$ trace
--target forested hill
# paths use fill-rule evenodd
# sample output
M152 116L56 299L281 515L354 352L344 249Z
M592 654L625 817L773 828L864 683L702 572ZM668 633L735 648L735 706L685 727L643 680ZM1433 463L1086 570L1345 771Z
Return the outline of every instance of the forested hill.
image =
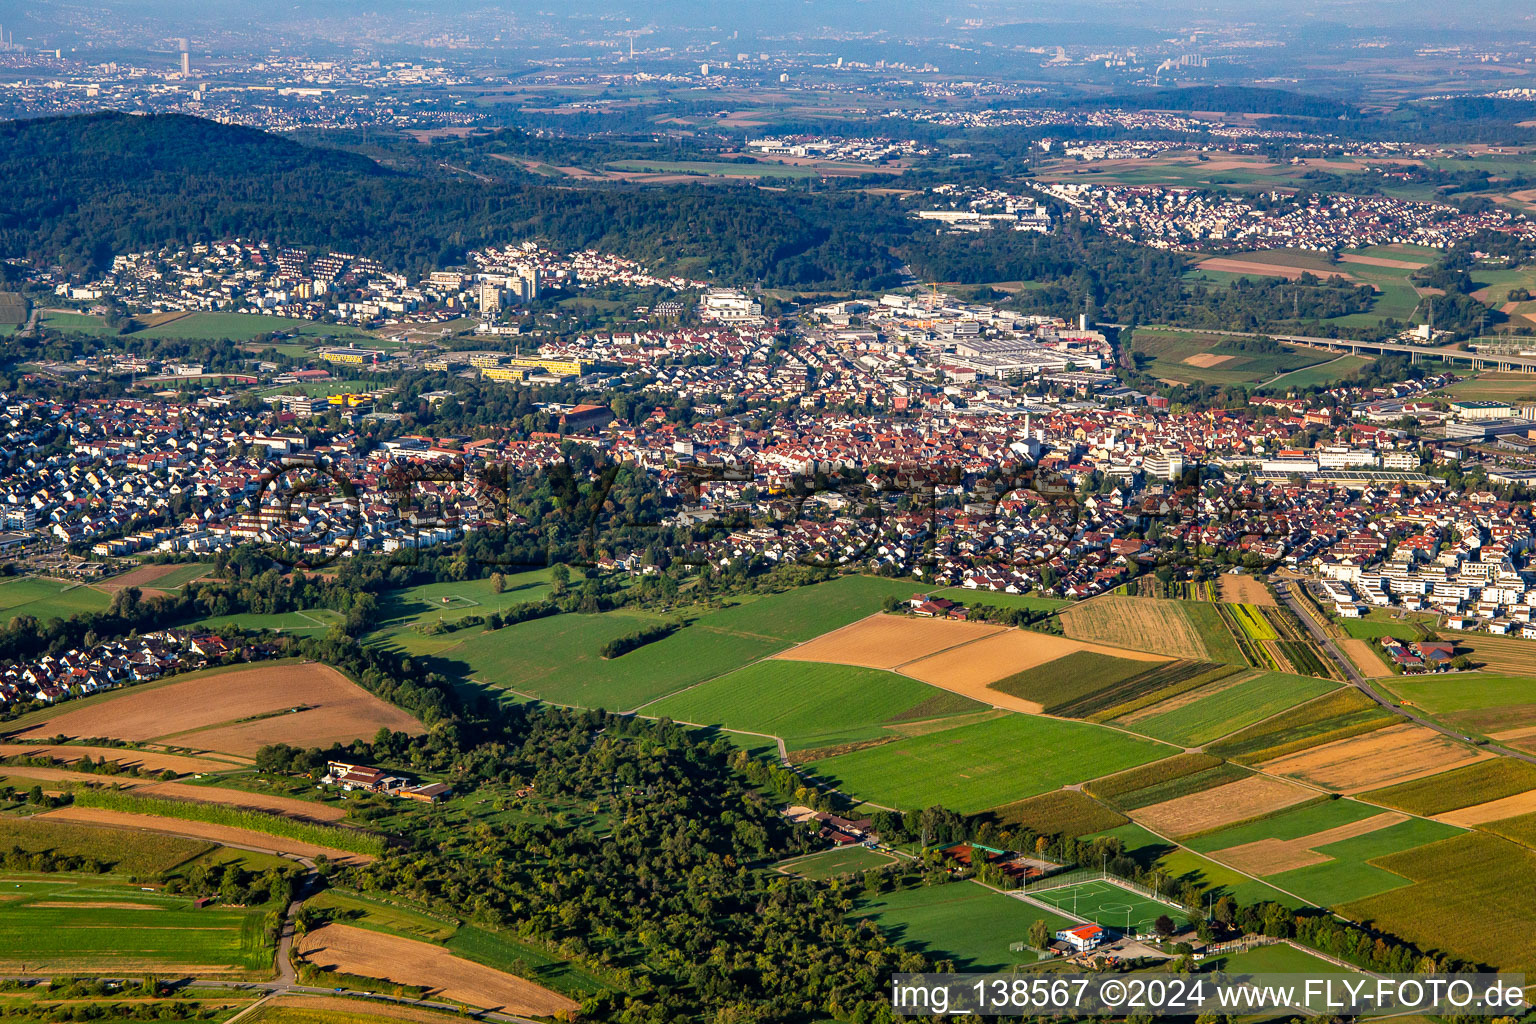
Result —
M118 252L239 236L299 247L324 247L365 254L410 272L461 262L465 248L535 237L566 248L594 247L631 256L658 268L684 265L699 274L710 270L723 282L808 287L883 287L895 281L896 261L874 238L898 239L911 229L893 202L856 193L807 195L768 192L749 186L594 189L421 177L384 168L363 157L299 143L255 130L177 115L101 114L0 123L0 256L58 261L75 270L102 267Z

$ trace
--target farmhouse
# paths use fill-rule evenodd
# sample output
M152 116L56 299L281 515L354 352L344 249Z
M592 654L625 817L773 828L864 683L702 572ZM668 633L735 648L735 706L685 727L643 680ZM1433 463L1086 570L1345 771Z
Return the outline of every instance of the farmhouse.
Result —
M1105 937L1104 929L1097 924L1087 923L1068 929L1056 932L1056 939L1066 943L1077 952L1081 952L1093 949L1102 943Z
M444 783L424 783L412 784L407 778L389 774L377 767L330 760L327 764L327 773L320 781L326 785L338 785L347 791L359 790L372 793L386 793L399 798L428 803L435 803L451 795L451 787Z

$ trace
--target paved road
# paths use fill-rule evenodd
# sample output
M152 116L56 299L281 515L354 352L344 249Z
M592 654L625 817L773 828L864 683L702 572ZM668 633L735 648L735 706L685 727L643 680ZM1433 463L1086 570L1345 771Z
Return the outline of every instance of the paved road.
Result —
M1374 687L1343 654L1317 619L1309 606L1295 597L1291 588L1305 584L1300 579L1275 580L1275 589L1281 598L1333 660L1341 667L1350 683L1380 706L1419 725L1463 742L1468 742L1467 735L1425 718L1410 708L1401 705ZM1536 764L1536 755L1497 746L1493 752Z

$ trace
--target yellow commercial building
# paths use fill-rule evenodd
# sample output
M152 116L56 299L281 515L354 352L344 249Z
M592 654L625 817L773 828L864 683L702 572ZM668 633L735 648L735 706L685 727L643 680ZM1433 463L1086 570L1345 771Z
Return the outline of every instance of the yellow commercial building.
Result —
M523 369L503 366L490 366L481 368L482 379L486 379L507 382L521 382L527 377L527 371Z
M547 373L564 376L587 374L592 365L589 361L573 359L551 359L527 357L512 357L507 362L508 366L530 370L539 370Z

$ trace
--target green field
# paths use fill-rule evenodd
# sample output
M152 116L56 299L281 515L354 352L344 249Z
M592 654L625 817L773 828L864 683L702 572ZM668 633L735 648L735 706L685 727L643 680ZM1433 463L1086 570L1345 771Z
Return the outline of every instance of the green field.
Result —
M1186 839L1184 844L1195 850L1204 853L1268 839L1292 840L1384 813L1381 808L1346 799L1323 799L1251 821Z
M1536 933L1529 925L1536 917L1536 853L1496 836L1473 831L1453 838L1383 857L1376 866L1413 879L1414 884L1342 905L1340 911L1353 919L1369 922L1428 950L1446 950L1458 956L1507 971L1536 972Z
M840 665L775 660L765 661L713 679L644 707L643 714L782 737L790 749L817 748L893 735L890 727L904 722L986 711L982 704L891 672Z
M82 313L66 312L43 312L39 318L43 327L62 332L107 335L117 335L119 329L107 326L105 318Z
M1313 746L1381 728L1397 720L1396 716L1356 689L1345 687L1250 726L1213 744L1211 753L1247 763L1256 763Z
M1123 852L1143 867L1149 867L1176 849L1173 845L1136 823L1131 822L1085 838L1111 837L1121 841Z
M165 970L184 973L271 972L273 952L264 935L262 910L213 908L193 909L191 898L146 891L138 885L113 884L93 877L59 875L41 879L6 878L0 881L0 960L10 971L64 971L74 973L104 973Z
M149 876L172 868L208 852L213 846L208 842L153 833L80 825L35 818L0 817L0 849L18 848L28 852L48 851L58 855L91 858L106 864L110 873L128 876Z
M1324 363L1289 372L1263 387L1263 391L1281 393L1293 390L1299 391L1311 387L1330 386L1354 376L1375 361L1370 357L1345 355Z
M209 574L213 567L207 563L196 562L183 565L179 565L170 572L157 578L152 583L145 585L150 589L165 591L174 591L182 589L188 584Z
M894 857L859 846L852 846L785 860L774 865L774 869L808 879L824 880L888 866L896 862Z
M1149 898L1104 880L1091 880L1059 888L1042 891L1029 890L1033 898L1050 904L1066 912L1127 934L1150 935L1154 932L1153 924L1159 916L1167 915L1182 925L1188 915L1179 909Z
M457 927L453 922L441 920L395 899L388 902L355 892L329 889L305 900L305 909L325 912L329 920L433 943L444 943L455 933Z
M358 327L247 313L195 312L154 327L147 327L131 332L134 337L161 339L227 339L241 341L262 337L273 332L297 333L307 337L330 337L353 340L365 348L376 340Z
M442 655L465 663L468 673L478 681L555 702L619 710L632 709L705 680L741 668L786 646L783 641L716 629L698 623L611 660L601 658L601 646L642 626L663 621L659 617L622 611L602 614L561 614L477 634Z
M1336 688L1338 684L1328 680L1278 673L1268 673L1223 689L1217 684L1214 692L1166 712L1140 719L1128 727L1150 736L1186 746L1198 745L1236 731Z
M1024 671L988 684L990 689L1038 703L1048 712L1054 713L1086 696L1128 681L1147 672L1149 668L1148 662L1115 657L1095 651L1079 650Z
M1036 963L1036 955L1030 951L1011 952L1010 944L1027 941L1032 922L1043 918L1052 933L1070 927L1074 922L972 882L956 882L894 892L860 902L849 916L871 919L891 940L934 959L951 959L956 969L968 971L1001 971L1020 964Z
M1466 380L1459 381L1439 393L1458 400L1488 400L1518 403L1536 402L1536 375L1512 372L1486 372Z
M1305 900L1288 895L1273 887L1187 849L1178 849L1161 857L1156 863L1178 883L1191 882L1217 898L1227 894L1240 904L1250 904L1271 901L1290 907L1305 905Z
M1138 368L1155 377L1184 383L1226 385L1263 383L1278 374L1332 361L1335 357L1327 353L1283 345L1278 353L1243 351L1237 347L1240 340L1194 331L1140 328L1134 332L1131 348ZM1231 357L1214 366L1201 367L1184 361L1206 353Z
M42 622L55 618L70 618L81 613L106 610L112 599L105 593L83 584L40 577L13 577L0 582L0 615L6 622L18 615L30 615Z
M1087 788L1096 795L1125 810L1132 810L1199 792L1247 777L1253 773L1244 768L1203 754L1183 754L1148 766L1145 771L1135 771L1092 783ZM1137 781L1145 784L1133 786Z
M248 630L266 630L311 636L322 636L334 625L345 622L345 615L329 609L316 608L303 611L276 613L243 613L205 618L192 623L193 627L217 631L229 624Z
M880 611L886 598L893 596L904 601L923 589L910 580L891 580L867 576L844 576L828 582L749 599L746 603L709 614L699 619L697 625L794 642L803 642Z
M1409 879L1375 865L1375 860L1461 834L1462 830L1437 822L1416 818L1411 818L1385 829L1315 848L1317 852L1334 859L1327 862L1266 876L1266 880L1322 906L1332 906L1385 892L1409 884Z
M1478 710L1530 703L1536 699L1536 665L1532 665L1533 676L1511 676L1477 673L1458 673L1452 676L1434 675L1394 678L1384 682L1398 697L1432 713Z
M1023 609L1034 611L1055 611L1071 603L1064 600L1027 594L1013 594L960 587L952 587L930 592L934 595L967 605L986 605L1000 608Z
M1201 971L1221 971L1229 973L1292 973L1318 975L1335 974L1343 970L1334 964L1285 943L1275 943L1238 953L1207 957L1201 964Z
M378 623L366 638L367 642L416 654L439 653L485 630L483 625L433 636L424 634L421 628L435 622L453 622L472 614L484 617L519 605L543 600L550 595L548 568L504 576L502 594L494 593L491 579L441 582L383 592L379 595L380 609Z
M812 770L829 782L858 797L888 806L909 809L939 804L966 814L1011 803L1029 796L1150 761L1171 752L1166 746L1092 725L1020 715L1007 716L899 740L814 762Z

